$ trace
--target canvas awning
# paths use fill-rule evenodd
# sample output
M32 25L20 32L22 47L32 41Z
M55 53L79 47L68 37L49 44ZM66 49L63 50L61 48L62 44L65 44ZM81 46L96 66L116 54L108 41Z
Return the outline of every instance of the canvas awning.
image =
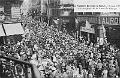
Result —
M3 24L5 31L7 36L12 35L23 34L24 32L24 30L22 26L21 27L21 23L13 23L11 24Z
M87 21L86 22L86 26L85 27L81 27L81 30L80 31L91 33L95 34L95 32L94 28L91 28L91 24Z
M2 24L0 24L0 36L5 36L4 30L3 29Z

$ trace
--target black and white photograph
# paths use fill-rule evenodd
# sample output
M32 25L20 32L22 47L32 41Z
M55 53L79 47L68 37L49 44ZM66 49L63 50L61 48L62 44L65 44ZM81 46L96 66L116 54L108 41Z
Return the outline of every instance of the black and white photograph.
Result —
M120 0L0 0L0 78L120 78Z

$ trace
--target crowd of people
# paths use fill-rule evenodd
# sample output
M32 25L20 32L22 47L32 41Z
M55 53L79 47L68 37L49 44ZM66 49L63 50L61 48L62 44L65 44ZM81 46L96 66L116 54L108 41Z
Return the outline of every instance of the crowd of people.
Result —
M117 58L117 54L119 53L119 49L111 46L110 44L102 45L104 46L100 47L96 44L91 43L87 41L85 41L82 37L81 42L80 42L74 38L66 32L59 31L55 25L54 26L52 25L50 26L46 23L41 22L33 20L31 23L28 23L24 25L25 31L26 32L22 35L23 37L22 41L18 42L16 43L18 44L11 44L5 45L0 47L0 54L9 57L14 57L14 58L29 62L32 64L33 64L38 68L41 78L94 78L106 78L110 77L111 78L115 78L119 76L119 65L120 67L119 61Z

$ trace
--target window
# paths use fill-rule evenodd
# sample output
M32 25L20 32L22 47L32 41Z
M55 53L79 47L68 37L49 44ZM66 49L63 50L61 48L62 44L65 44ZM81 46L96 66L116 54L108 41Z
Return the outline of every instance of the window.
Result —
M93 12L94 15L100 15L100 12Z
M85 12L84 15L92 15L92 12Z

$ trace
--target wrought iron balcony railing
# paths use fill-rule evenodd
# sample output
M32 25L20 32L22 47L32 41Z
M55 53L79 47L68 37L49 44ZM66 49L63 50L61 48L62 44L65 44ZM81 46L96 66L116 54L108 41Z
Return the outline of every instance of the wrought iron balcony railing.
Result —
M0 55L0 78L35 78L32 64L29 63L24 61L18 60L16 59L3 56Z

